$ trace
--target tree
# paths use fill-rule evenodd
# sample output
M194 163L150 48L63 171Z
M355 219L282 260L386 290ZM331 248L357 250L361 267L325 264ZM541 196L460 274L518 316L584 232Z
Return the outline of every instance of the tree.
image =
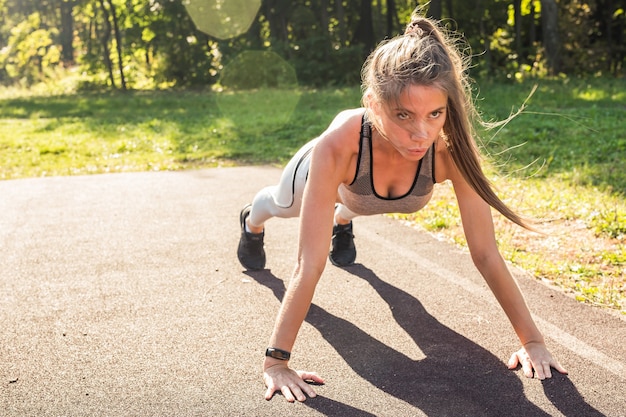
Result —
M5 48L0 49L0 64L4 70L4 76L11 82L18 82L28 86L44 79L46 70L60 63L60 51L53 41L56 36L55 29L45 29L41 22L41 16L37 11L28 16L14 27L10 31Z
M521 6L522 0L513 0L514 15L515 37L516 50L517 60L518 66L522 64L522 19Z
M297 69L300 83L318 86L358 82L360 66L364 58L380 40L400 33L416 4L415 0L262 0L261 7L248 32L229 39L217 39L198 30L181 0L0 0L0 83L36 82L58 72L56 67L78 65L89 78L81 82L85 87L134 88L141 86L204 86L217 82L223 65L245 50L271 49ZM441 21L465 36L473 52L476 71L484 75L500 75L529 70L540 76L547 67L550 74L569 74L610 73L621 77L626 59L626 8L622 0L479 0L472 2L460 0L419 0L421 12ZM534 65L537 60L545 61L545 65Z
M366 56L374 49L376 42L374 35L374 30L372 16L372 4L371 0L361 0L358 14L359 18L358 24L353 37L353 43L361 44L363 48L363 54Z
M386 26L386 37L390 37L394 35L395 28L400 26L398 20L396 8L396 4L395 0L387 0Z
M552 75L559 73L560 67L560 45L558 23L558 10L555 0L541 0L541 15L543 42L546 54L546 60L549 72Z
M623 65L624 61L625 49L624 44L626 13L626 3L619 7L614 0L597 0L597 14L596 18L599 24L600 29L606 41L606 54L608 58L606 62L606 69L610 72L616 74Z
M101 36L101 41L103 49L103 57L109 76L110 81L112 86L116 89L116 83L114 74L113 69L113 64L111 58L110 48L109 44L111 36L112 29L112 25L109 16L108 10L105 5L104 0L99 0L100 7L102 12L104 16L104 20L105 28Z
M61 22L60 35L60 42L62 54L62 60L65 66L71 66L74 62L74 58L73 35L74 29L72 12L75 4L75 0L61 0L60 5L60 18Z
M337 22L337 26L338 40L340 46L345 46L347 42L347 30L346 26L345 13L343 4L343 0L335 0L335 14Z
M122 49L122 38L120 33L118 16L114 2L110 0L108 2L111 13L110 15L113 22L113 26L117 56L118 67L121 81L121 85L123 90L127 90L127 87L124 72L124 67Z

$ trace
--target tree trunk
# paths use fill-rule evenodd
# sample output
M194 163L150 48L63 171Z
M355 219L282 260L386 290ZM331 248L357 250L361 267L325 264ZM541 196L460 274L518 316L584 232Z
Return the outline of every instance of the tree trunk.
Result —
M329 0L319 0L320 12L321 34L324 38L324 47L323 54L325 61L330 61L331 41L332 43L330 32L330 19L328 11L329 4Z
M518 68L522 63L522 38L521 40L522 34L521 29L522 27L521 23L522 18L521 9L521 0L514 0L513 4L514 10L514 20L515 36L515 40Z
M285 15L288 13L289 6L282 4L280 0L272 0L265 2L265 12L264 14L268 22L270 30L270 38L282 42L287 42L288 38L287 26L286 24L287 20Z
M536 40L536 23L535 25L536 17L536 13L535 9L534 2L530 2L530 16L529 37L529 44L531 48L534 48Z
M387 0L387 8L386 23L387 27L386 32L387 37L392 37L395 31L394 28L398 19L397 17L397 13L396 9L395 0Z
M347 39L347 32L345 16L345 11L343 5L343 0L335 0L335 10L336 16L338 23L338 27L339 41L342 47L346 45Z
M615 45L617 45L615 53L613 71L614 75L617 77L624 68L626 53L626 39L624 39L626 35L626 16L622 14L616 17L617 20L616 25L616 34Z
M118 59L118 67L120 75L122 89L126 92L127 88L123 67L122 41L120 32L119 28L118 19L115 6L114 6L113 2L109 0L109 6L111 10L111 17L112 15L114 33L116 41L116 47Z
M359 11L359 21L353 37L353 43L362 45L364 57L366 57L374 49L376 41L375 41L373 24L372 13L372 4L371 0L361 0Z
M65 67L71 66L74 62L73 35L73 19L72 12L75 4L75 0L63 0L60 4L61 30L60 31L60 40L62 51L62 61Z
M613 37L613 24L614 8L612 0L607 0L602 14L605 22L605 36L607 48L607 53L608 57L607 62L607 69L610 73L613 68L613 64L615 59Z
M104 18L105 26L101 40L103 47L103 56L105 64L107 68L110 80L113 88L117 88L113 71L113 67L110 55L109 43L111 35L112 30L112 26L109 18L109 14L106 8L103 0L99 0L99 1Z
M558 26L558 12L557 5L555 0L541 0L541 10L542 32L543 43L546 53L546 59L549 72L552 76L558 74L560 67L560 42Z
M320 0L320 18L322 33L326 36L328 37L329 31L329 23L328 4L328 0Z

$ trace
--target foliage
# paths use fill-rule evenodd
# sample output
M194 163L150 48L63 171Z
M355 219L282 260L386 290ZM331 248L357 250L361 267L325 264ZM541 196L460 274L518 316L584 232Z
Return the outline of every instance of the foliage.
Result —
M57 72L56 67L68 67L78 63L85 76L81 88L155 88L178 86L208 86L218 82L222 67L246 50L272 50L296 68L299 83L310 86L351 85L358 82L360 65L373 43L401 32L416 4L408 0L371 0L371 19L366 19L362 6L368 3L359 0L264 0L246 33L227 39L219 39L198 30L186 7L190 0L1 0L0 5L3 21L0 25L0 83L31 85ZM548 72L546 50L543 37L541 1L535 0L516 0L520 5L519 16L515 13L512 0L483 0L477 3L458 0L430 2L443 4L443 23L464 34L474 55L474 75L514 79L545 76ZM567 74L610 74L622 77L626 51L626 15L620 3L600 0L563 0L558 2L559 28L561 47L558 58L562 71ZM201 0L208 7L217 0ZM231 27L236 16L226 16ZM417 3L425 6L426 0Z
M34 13L11 29L7 44L0 52L0 64L4 69L4 77L10 82L16 82L28 85L45 78L45 71L49 70L60 63L60 50L52 41L56 34L56 29L42 29L39 13Z

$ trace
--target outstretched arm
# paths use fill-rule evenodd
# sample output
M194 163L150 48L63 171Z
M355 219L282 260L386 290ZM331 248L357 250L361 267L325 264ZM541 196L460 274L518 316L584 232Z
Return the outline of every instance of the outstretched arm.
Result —
M339 184L345 181L353 151L344 143L356 134L358 139L361 111L341 113L315 146L304 193L300 216L298 256L297 266L290 281L275 323L269 346L291 352L298 332L310 307L316 286L324 269L331 239L335 204ZM311 397L315 396L315 391L305 380L323 383L322 379L314 373L290 370L288 362L266 357L264 364L264 380L267 387L265 398L270 400L276 391L281 391L288 401L304 401L307 395Z
M485 280L509 319L522 344L522 348L513 354L508 364L511 370L521 363L525 376L533 377L533 369L539 379L551 378L551 366L563 373L568 373L546 348L543 336L537 327L533 319L522 294L516 282L513 278L497 247L492 216L490 207L469 185L460 175L452 175L452 179L460 210L464 231L473 261Z

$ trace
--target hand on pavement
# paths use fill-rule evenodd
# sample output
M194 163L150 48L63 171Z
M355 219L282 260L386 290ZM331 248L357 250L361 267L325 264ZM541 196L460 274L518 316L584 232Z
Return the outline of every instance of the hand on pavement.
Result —
M323 384L324 380L314 372L298 371L291 370L286 364L277 364L265 369L264 374L264 381L267 388L264 399L269 400L273 397L274 393L280 391L288 402L293 402L296 400L301 402L305 401L307 397L315 397L316 393L308 382L309 381L319 384Z
M526 377L533 378L533 368L537 378L541 380L552 377L551 368L555 368L559 372L563 374L567 374L567 372L556 359L552 357L551 353L547 349L544 343L538 342L531 342L526 344L519 350L511 355L508 364L508 368L513 369L520 365Z

